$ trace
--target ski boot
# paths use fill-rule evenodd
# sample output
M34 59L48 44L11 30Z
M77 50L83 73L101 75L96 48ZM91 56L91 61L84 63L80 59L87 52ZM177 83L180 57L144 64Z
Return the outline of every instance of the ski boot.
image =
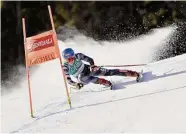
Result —
M126 70L124 71L120 71L123 72L125 76L132 77L136 77L136 81L139 82L140 80L140 73L136 72L137 71Z
M110 87L112 91L112 83L110 81L100 78L98 80L98 84L103 85L106 87Z
M137 75L136 82L140 82L140 78L141 79L139 72Z
M143 80L143 70L140 71L142 72L139 72L137 77L136 80L138 82L144 81Z

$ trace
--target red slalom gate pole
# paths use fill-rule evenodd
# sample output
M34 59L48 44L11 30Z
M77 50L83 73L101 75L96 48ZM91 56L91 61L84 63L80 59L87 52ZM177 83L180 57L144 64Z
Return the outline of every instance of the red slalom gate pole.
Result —
M25 22L25 18L22 18L22 22L23 32L24 43L25 53L25 57L26 67L26 71L28 83L29 95L30 109L31 117L34 118L33 112L32 99L31 89L30 82L30 75L28 63L27 57L28 59L27 55L27 51L25 50L27 50L26 46L25 42L26 44L26 31Z

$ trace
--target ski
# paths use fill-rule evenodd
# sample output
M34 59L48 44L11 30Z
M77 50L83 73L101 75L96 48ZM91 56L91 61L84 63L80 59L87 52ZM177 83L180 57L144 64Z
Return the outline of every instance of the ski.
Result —
M102 88L107 89L113 90L111 89L113 89L113 85L109 86L105 86Z

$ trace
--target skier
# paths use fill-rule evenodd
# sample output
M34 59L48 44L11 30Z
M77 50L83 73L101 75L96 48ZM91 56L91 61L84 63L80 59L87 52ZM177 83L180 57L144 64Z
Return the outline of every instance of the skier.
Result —
M111 87L112 90L112 83L109 81L105 79L97 77L95 76L113 76L113 75L130 77L134 77L138 78L136 79L138 82L139 76L140 76L138 72L129 70L110 69L106 69L102 67L96 66L93 59L87 56L82 53L74 53L74 50L70 48L66 48L62 53L62 56L65 60L63 68L67 81L70 85L74 86L79 89L80 89L85 85L91 83L103 85L107 87ZM76 78L77 78L78 82L74 82L71 78L70 75L71 75ZM89 64L89 65L82 62L83 61L88 62Z

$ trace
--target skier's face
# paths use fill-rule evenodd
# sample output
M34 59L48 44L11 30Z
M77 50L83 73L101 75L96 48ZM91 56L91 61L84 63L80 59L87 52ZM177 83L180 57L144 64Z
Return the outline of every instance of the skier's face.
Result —
M67 63L72 64L73 64L74 60L74 57L69 57L71 58L66 59Z

